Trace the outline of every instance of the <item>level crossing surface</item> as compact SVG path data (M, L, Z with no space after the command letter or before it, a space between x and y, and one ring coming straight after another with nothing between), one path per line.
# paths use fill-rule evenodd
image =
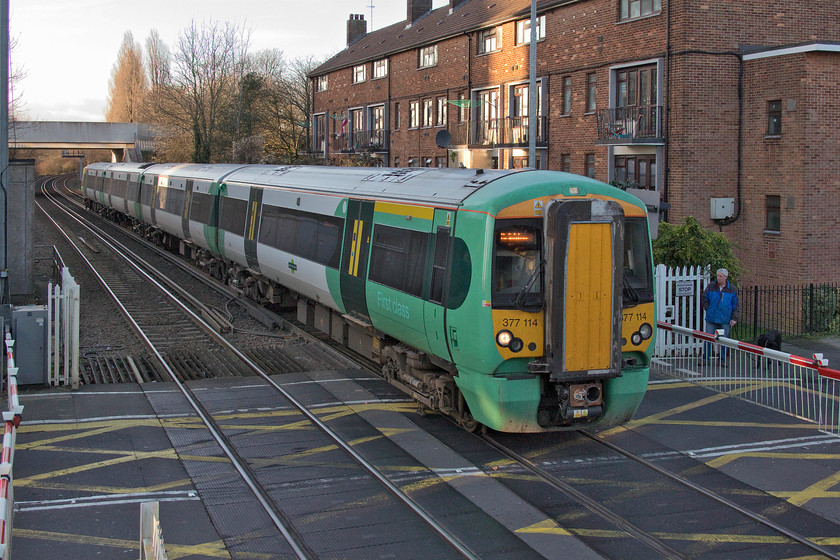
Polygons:
M212 519L219 519L213 507L230 507L229 502L210 499L199 490L208 472L185 467L184 461L195 461L197 451L171 441L166 429L180 422L175 410L168 413L161 403L172 388L167 383L87 386L78 391L25 388L20 396L26 412L18 433L15 462L15 511L12 550L18 558L137 558L139 542L139 503L158 500L165 543L170 558L231 558L230 526L225 528L227 539L222 539ZM819 433L814 424L695 384L654 374L642 406L629 424L612 430L629 430L688 456L751 486L758 493L768 493L829 520L837 530L824 536L827 547L840 545L840 437ZM201 388L222 401L231 394L230 380L207 380ZM238 520L242 540L256 537L247 517ZM254 551L249 558L274 557Z

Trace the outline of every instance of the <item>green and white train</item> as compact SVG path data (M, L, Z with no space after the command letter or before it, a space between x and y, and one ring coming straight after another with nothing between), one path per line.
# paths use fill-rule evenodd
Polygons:
M299 318L360 353L381 362L386 379L405 390L424 407L449 414L470 430L480 425L505 432L535 432L619 424L628 420L640 404L647 386L655 328L652 258L646 208L640 200L614 187L581 176L552 171L237 165L96 163L84 168L83 193L91 208L133 225L137 230L196 261L210 273L262 302L296 302Z

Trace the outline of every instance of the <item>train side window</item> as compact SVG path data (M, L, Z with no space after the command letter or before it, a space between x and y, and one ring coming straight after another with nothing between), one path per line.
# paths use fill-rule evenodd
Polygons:
M185 201L185 191L177 188L168 188L166 194L164 210L169 213L181 215L183 212Z
M213 196L205 193L193 191L191 199L190 220L198 222L202 224L209 224L212 216L213 204Z
M300 257L334 268L339 267L340 257L340 241L343 228L343 219L268 205L263 205L259 242Z
M127 180L126 197L130 202L137 202L140 186L139 180L136 176L135 178Z
M371 245L370 270L369 276L370 280L415 296L421 296L423 285L423 272L426 261L429 234L377 224L375 228Z
M224 197L221 200L221 205L219 223L219 228L243 237L245 226L248 201L246 200Z
M452 260L447 303L447 308L452 309L458 309L465 301L471 284L472 266L469 250L463 239L455 237L453 241L453 256Z

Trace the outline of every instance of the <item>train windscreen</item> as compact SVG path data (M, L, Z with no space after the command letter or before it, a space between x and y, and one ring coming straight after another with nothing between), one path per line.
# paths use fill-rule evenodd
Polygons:
M544 306L543 285L542 220L498 220L496 226L494 247L493 302L493 308L516 308L535 312Z
M650 259L650 244L648 230L648 223L646 218L625 218L624 252L624 272L623 276L624 294L624 302L625 306L653 301L653 289L652 266Z

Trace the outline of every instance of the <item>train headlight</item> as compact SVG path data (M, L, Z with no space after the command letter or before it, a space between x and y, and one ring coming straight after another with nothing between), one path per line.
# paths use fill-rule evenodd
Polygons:
M653 329L651 325L647 323L645 323L640 326L639 333L644 341L650 339L653 333Z
M512 332L508 330L502 330L497 333L496 337L496 341L499 346L504 347L508 347L514 338Z
M522 350L524 346L524 342L519 338L513 338L510 342L508 347L511 352L517 353Z
M631 336L631 342L632 344L637 346L641 344L643 339L642 340L642 335L637 331L638 332L634 332Z

